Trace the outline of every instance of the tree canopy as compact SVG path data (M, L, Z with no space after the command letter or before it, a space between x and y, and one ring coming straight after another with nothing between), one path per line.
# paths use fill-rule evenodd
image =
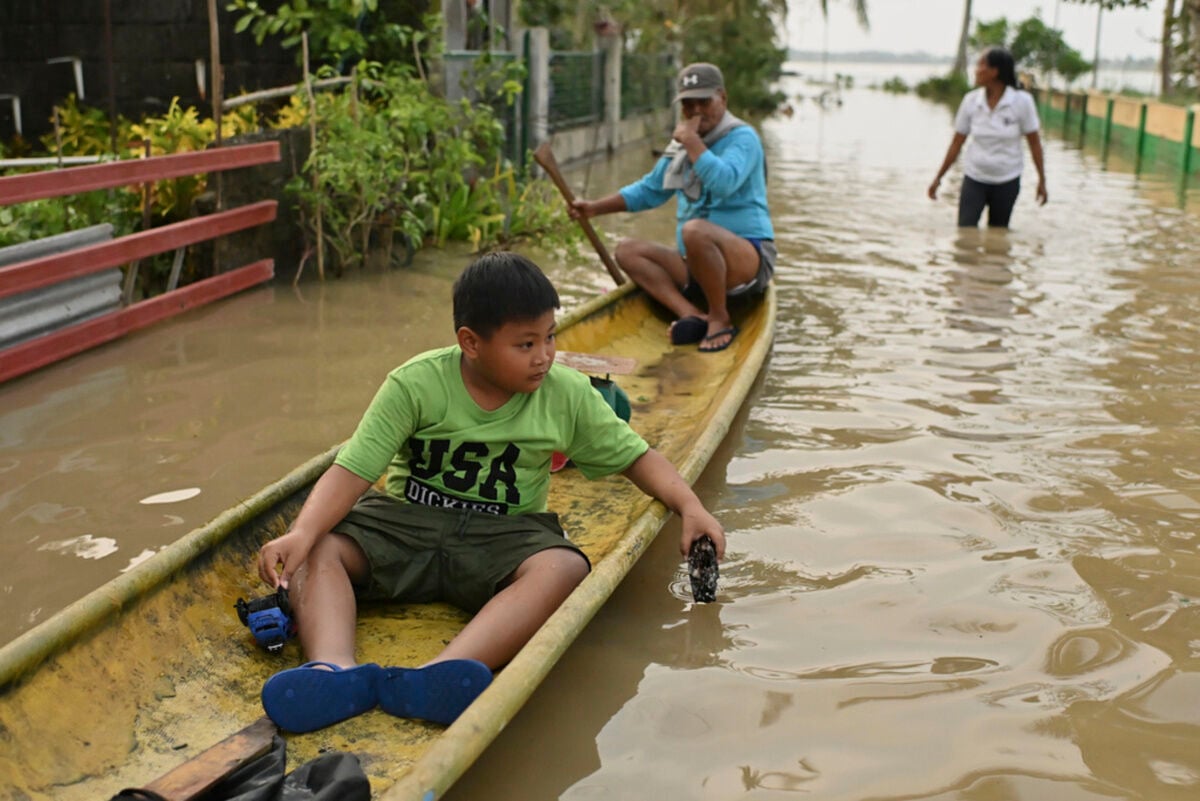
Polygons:
M602 4L593 2L573 3L566 0L523 0L520 9L523 24L550 28L552 49L565 50L590 48L592 26L598 22L614 23L619 29L627 52L654 54L676 52L683 63L706 60L720 66L724 74L731 107L739 112L770 111L782 100L782 94L770 88L781 73L786 51L777 38L787 12L787 0L698 0L684 4L662 0L616 0Z
M1000 46L1009 49L1018 65L1032 67L1043 73L1056 73L1070 82L1089 71L1092 65L1077 51L1065 42L1061 31L1046 25L1039 17L1033 16L1021 22L1012 30L1009 21L1003 17L994 20L977 22L975 31L971 37L971 45L979 50L991 46Z

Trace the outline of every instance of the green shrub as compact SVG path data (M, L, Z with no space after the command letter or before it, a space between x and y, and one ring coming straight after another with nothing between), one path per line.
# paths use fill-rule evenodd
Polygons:
M441 246L450 241L468 241L477 249L505 245L519 237L546 236L563 241L573 230L561 201L533 188L527 176L521 181L503 155L504 130L489 103L463 100L454 105L434 95L425 81L412 76L410 70L365 64L359 70L366 79L340 94L323 94L316 98L317 140L302 173L287 186L298 202L309 248L324 247L336 274L364 262L373 242L389 242L396 232L404 238L410 251L425 245Z
M935 76L918 83L915 90L918 95L926 99L957 106L971 87L965 75L958 72L952 72L944 76Z

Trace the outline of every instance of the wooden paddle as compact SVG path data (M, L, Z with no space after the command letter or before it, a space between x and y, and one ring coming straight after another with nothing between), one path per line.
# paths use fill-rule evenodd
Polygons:
M182 764L142 788L145 797L166 799L166 801L189 801L199 796L242 765L270 750L277 728L271 720L264 716Z
M535 160L546 172L562 194L569 206L575 199L574 194L563 178L551 148L548 142L544 142L534 151L533 156ZM609 273L619 287L627 281L609 254L603 242L599 237L588 219L581 217L578 221L585 234L597 252Z

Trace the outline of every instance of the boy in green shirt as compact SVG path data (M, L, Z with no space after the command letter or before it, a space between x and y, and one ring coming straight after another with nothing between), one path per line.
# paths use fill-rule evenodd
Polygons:
M554 363L557 292L531 261L514 253L492 253L473 261L454 284L453 309L458 345L421 354L389 373L352 437L316 484L288 532L261 547L257 572L270 586L288 588L307 665L277 673L264 684L261 698L268 715L285 731L310 732L379 706L391 714L449 724L484 690L496 670L511 659L591 570L586 556L566 538L555 515L546 512L552 452L565 452L589 479L620 472L682 517L681 551L706 534L723 555L724 531L672 465L617 416L581 373ZM434 661L415 669L355 662L356 601L360 600L446 601L476 614ZM385 471L387 493L367 492Z

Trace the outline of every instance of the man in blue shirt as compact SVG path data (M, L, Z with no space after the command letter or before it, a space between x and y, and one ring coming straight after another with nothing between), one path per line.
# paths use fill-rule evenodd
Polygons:
M722 72L714 64L696 63L687 66L678 74L676 99L681 104L681 118L673 132L673 141L650 173L612 195L596 200L577 199L572 205L571 216L577 219L622 211L637 212L661 206L674 196L677 201L676 248L638 239L626 239L616 247L616 261L635 283L677 316L669 331L673 344L699 343L699 350L712 353L727 348L737 334L727 307L728 297L765 290L774 272L776 253L767 203L764 151L756 130L728 111Z

